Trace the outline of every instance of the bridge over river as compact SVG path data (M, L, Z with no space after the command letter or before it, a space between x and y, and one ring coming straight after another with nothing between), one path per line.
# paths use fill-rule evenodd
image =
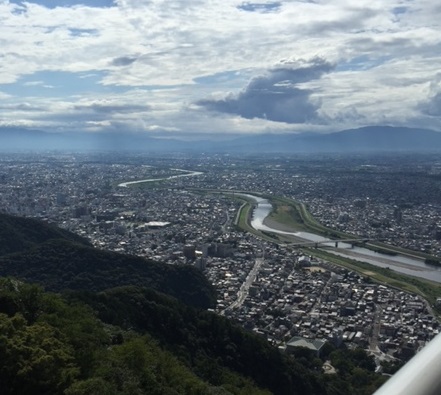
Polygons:
M363 245L371 241L382 241L382 239L366 238L353 238L349 239L342 239L334 240L328 239L317 241L309 241L309 240L302 242L289 243L288 246L297 248L304 247L312 247L317 248L322 245L327 246L325 245L333 244L335 248L338 248L339 243L343 243L350 244L351 248L354 248L354 246L361 243Z
M316 234L300 231L290 232L277 229L264 224L265 218L270 215L273 207L269 200L261 197L249 194L241 194L255 203L253 207L250 223L251 227L257 230L294 237L292 243L285 241L285 245L294 249L295 247L330 248L329 251L336 255L368 263L377 266L394 270L400 273L422 278L441 283L441 267L426 264L422 258L395 253L391 250L391 253L381 253L357 244L366 244L371 241L383 241L385 239L357 237L341 239L329 239ZM383 249L387 250L387 246Z

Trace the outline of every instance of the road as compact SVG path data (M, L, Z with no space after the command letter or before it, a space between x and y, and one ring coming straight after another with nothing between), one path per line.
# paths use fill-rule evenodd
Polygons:
M374 316L374 320L373 324L372 335L369 342L369 349L373 352L379 351L378 344L378 338L380 333L381 323L382 311L383 311L382 307L378 304L376 304L376 310Z
M243 303L248 295L250 287L255 280L260 269L264 263L264 257L259 257L255 259L255 263L252 269L248 275L245 281L239 290L237 295L237 299L220 313L222 316L228 310L234 309L240 307Z

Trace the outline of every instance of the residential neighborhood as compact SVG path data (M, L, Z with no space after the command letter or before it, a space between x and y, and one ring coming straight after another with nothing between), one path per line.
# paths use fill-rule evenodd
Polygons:
M422 202L419 188L398 197L390 191L383 195L374 183L390 188L390 174L408 171L404 162L399 169L393 168L387 170L384 180L379 179L380 170L369 168L360 175L360 158L345 164L346 168L335 176L340 180L331 182L329 173L319 160L306 167L306 158L251 159L247 162L241 159L223 155L190 159L184 156L143 158L109 157L104 154L92 158L85 154L52 154L21 157L21 155L3 155L0 161L0 206L3 212L42 219L83 236L99 248L140 256L169 264L193 265L203 272L219 292L216 312L232 319L287 352L297 340L318 345L325 341L337 346L362 347L374 354L378 360L396 358L407 360L439 332L439 322L428 303L418 296L374 282L368 277L311 256L302 249L264 239L237 227L237 219L244 200L238 195L238 191L288 197L306 204L315 218L328 227L364 237L380 237L392 244L441 256L441 207L432 188ZM427 171L420 181L423 187L430 177L439 177L439 163L423 164ZM355 169L352 179L343 183L341 174L347 174L349 169ZM354 188L365 177L365 190Z

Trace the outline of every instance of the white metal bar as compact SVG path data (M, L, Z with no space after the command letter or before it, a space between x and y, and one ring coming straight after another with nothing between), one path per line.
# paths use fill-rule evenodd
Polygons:
M405 365L397 372L379 389L373 395L441 395L441 334L439 334L430 342Z

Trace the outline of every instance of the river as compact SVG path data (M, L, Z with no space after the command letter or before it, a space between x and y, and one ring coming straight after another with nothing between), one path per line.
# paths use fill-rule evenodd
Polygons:
M401 273L430 280L441 283L441 267L425 264L423 259L414 258L398 254L393 256L375 252L366 248L354 247L347 243L339 243L337 249L335 246L335 241L326 238L309 232L289 232L276 229L268 226L264 224L264 220L271 212L273 208L272 204L266 199L256 196L248 194L240 194L243 196L253 200L257 204L252 213L251 226L257 230L261 230L278 234L290 235L303 240L312 242L316 241L320 242L330 240L330 242L323 245L328 252L344 257L372 264L379 267L388 268Z
M125 182L118 184L118 187L127 187L130 185L153 182L169 180L184 177L188 177L195 176L203 174L203 172L194 171L190 171L181 169L170 169L170 170L183 172L183 174L179 174L162 178L156 178L139 180L135 181Z

